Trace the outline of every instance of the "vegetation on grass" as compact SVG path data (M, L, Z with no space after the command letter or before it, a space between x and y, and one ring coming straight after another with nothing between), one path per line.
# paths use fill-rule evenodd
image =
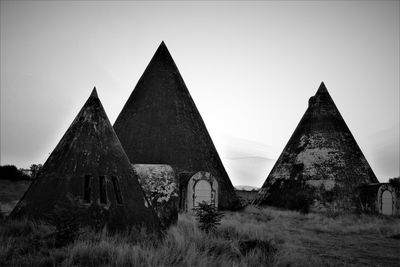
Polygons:
M207 233L198 228L195 216L188 214L180 214L178 224L169 228L162 239L148 235L143 231L134 231L112 235L103 229L97 232L86 227L73 242L61 247L55 246L55 237L51 234L56 230L54 226L42 223L35 223L24 220L4 220L0 222L0 266L170 266L332 266L365 265L396 266L400 260L398 239L394 237L400 233L400 219L391 217L350 214L339 214L332 219L322 214L311 213L304 215L299 212L251 206L240 212L226 212L216 230Z
M35 223L24 220L18 221L2 221L0 228L0 266L6 266L10 265L19 266L23 265L30 266L60 265L65 266L234 266L260 266L260 262L265 266L272 266L275 249L271 242L266 235L257 236L241 230L240 225L234 226L230 223L226 225L221 224L217 231L207 233L199 229L194 216L186 214L180 214L178 224L169 228L162 239L156 236L150 236L143 231L134 231L111 235L104 229L98 232L88 228L83 229L81 233L73 243L60 247L55 245L55 236L51 234L57 229L53 226L42 223Z
M207 233L211 232L215 232L217 228L217 226L221 224L221 220L224 215L223 212L217 210L217 209L214 204L208 203L204 201L200 203L198 207L194 209L196 214L196 219L198 222L199 228Z

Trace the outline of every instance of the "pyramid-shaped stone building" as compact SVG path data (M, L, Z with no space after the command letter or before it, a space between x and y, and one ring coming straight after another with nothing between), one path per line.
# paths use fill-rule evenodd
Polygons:
M81 211L79 220L82 224L99 226L98 224L105 225L111 230L121 230L133 227L145 227L149 230L158 230L159 222L153 209L149 204L139 184L138 180L105 112L94 88L92 93L58 144L45 163L39 176L31 185L13 211L11 216L25 216L37 219L46 219L56 216L61 209L65 209L70 213Z
M321 208L354 209L358 201L359 188L363 185L378 182L376 177L327 90L323 82L314 96L310 98L308 108L302 118L270 173L261 189L256 203L286 207L293 204L287 202L295 197L298 193L309 194L301 198L313 197L313 204Z
M241 206L234 189L200 114L164 42L162 42L144 72L115 122L114 127L118 137L132 164L167 164L173 167L177 176L180 194L180 205L182 209L190 210L200 202L207 201L214 204L221 209L235 209Z

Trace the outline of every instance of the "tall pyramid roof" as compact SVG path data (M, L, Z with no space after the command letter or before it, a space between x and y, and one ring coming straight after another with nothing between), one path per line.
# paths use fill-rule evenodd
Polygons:
M96 88L92 93L58 144L45 163L39 177L34 181L10 215L17 216L25 216L37 218L43 218L55 213L55 205L62 206L66 203L74 202L75 207L82 208L84 212L81 219L84 224L91 224L100 218L111 229L122 229L134 226L142 226L152 229L158 229L159 222L152 207L148 204L137 178L97 95ZM91 213L98 214L93 219Z
M226 172L215 147L198 110L164 42L162 42L144 72L115 122L114 127L120 141L132 163L151 164L168 164L181 170L190 171L207 171L214 175L218 181L220 190L219 199L219 208L224 209L233 209L240 205L231 182Z
M319 189L332 190L336 185L337 199L341 198L345 202L351 202L349 198L353 198L359 185L378 182L376 177L336 106L327 89L322 82L316 94L309 99L309 106L263 185L261 192L262 197L258 202L267 204L274 202L274 193L281 194L285 189L282 185L282 180L305 180L307 184ZM280 184L280 190L274 190L274 185Z

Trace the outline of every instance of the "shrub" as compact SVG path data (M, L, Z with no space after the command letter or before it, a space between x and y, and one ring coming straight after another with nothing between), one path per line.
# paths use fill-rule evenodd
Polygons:
M30 167L31 175L32 179L36 179L39 175L41 172L43 168L43 165L41 164L32 164Z
M211 231L215 231L218 225L220 225L222 217L224 216L224 214L216 209L215 205L206 203L204 200L202 203L199 203L199 207L195 208L196 216L196 220L197 220L199 224L199 228L207 233Z
M31 177L25 174L15 166L13 165L3 165L5 166L0 166L0 179L5 179L14 181L25 180L29 180L30 178Z
M398 189L400 189L400 177L395 177L397 178L391 178L389 179L389 183L394 187Z
M55 238L55 247L61 247L73 242L80 233L80 229L81 225L80 220L81 216L83 216L83 211L78 205L71 197L72 196L67 196L67 199L56 204L54 209L51 214L46 215L48 223L54 226L56 231L52 234Z
M291 184L287 188L288 191L283 202L285 204L285 208L292 210L298 211L303 214L307 214L310 210L310 208L314 201L315 195L314 189L307 185L305 181L301 180L287 181Z
M300 178L298 179L286 179L288 180L281 179L277 180L274 184L271 185L268 191L261 203L263 205L265 204L287 209L291 210L295 210L300 212L304 214L308 213L316 197L315 194L315 188L312 187L306 184L305 180Z
M287 208L289 209L298 211L303 214L307 214L310 210L310 208L313 202L313 196L310 192L305 189L304 191L297 192L294 196L289 199Z
M146 196L149 201L157 214L163 228L166 229L172 224L176 223L178 219L178 204L179 200L178 195L178 189L177 185L175 181L175 177L169 173L165 171L160 171L155 179L152 175L146 176L139 176L139 181Z

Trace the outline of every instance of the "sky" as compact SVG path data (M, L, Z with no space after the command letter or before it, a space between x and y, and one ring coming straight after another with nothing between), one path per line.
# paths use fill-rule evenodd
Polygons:
M1 139L1 164L13 164L24 169L35 163L44 163L63 135L95 86L111 122L115 120L160 43L163 39L175 61L213 140L233 184L261 187L273 166L307 108L309 97L313 96L323 81L378 179L382 182L399 175L399 136L400 10L399 1L232 1L186 1L120 1L0 1L0 31Z

